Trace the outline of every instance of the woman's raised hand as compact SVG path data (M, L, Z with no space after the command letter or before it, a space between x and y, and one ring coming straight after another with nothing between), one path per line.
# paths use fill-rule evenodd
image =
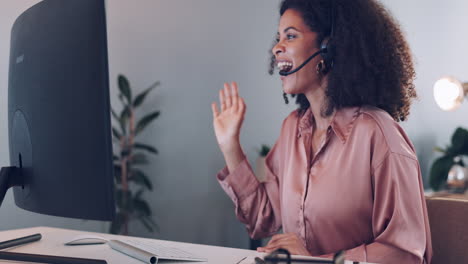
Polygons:
M246 108L244 100L240 97L239 98L237 83L233 82L231 84L225 83L224 88L219 91L220 106L220 110L218 110L216 103L212 102L213 121L215 134L219 145L223 153L226 153L240 145L239 139L240 135L240 131L244 118Z

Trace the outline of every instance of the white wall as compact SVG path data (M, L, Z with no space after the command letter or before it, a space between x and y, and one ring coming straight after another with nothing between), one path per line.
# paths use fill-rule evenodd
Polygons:
M146 170L151 176L156 187L153 193L148 193L145 198L149 200L161 229L160 234L149 234L138 224L131 226L136 235L175 240L240 247L247 247L247 236L243 226L235 219L232 204L215 181L215 175L224 165L212 131L210 103L217 99L217 92L225 81L237 80L247 103L248 110L241 138L245 150L252 162L256 156L255 150L263 143L273 144L278 134L282 120L292 108L284 105L278 76L270 77L267 73L268 52L276 31L278 0L238 1L202 0L141 0L137 2L125 0L110 0L108 4L108 20L109 54L112 102L117 105L115 78L120 72L127 75L135 89L141 91L157 79L163 84L148 100L143 110L161 109L161 116L142 136L140 140L155 145L160 151ZM384 2L400 21L405 30L417 61L417 88L421 99L414 105L411 119L403 125L416 146L424 175L426 175L433 157L432 151L433 145L445 145L454 129L461 125L468 126L467 114L468 102L456 112L448 113L439 111L432 98L432 84L440 75L451 74L468 82L468 36L466 28L468 17L462 12L468 9L468 2L462 0L440 1L430 0L422 1L385 0ZM7 110L7 82L10 28L15 18L23 11L38 1L1 0L0 7L0 115L0 164L8 165ZM44 225L103 231L103 224L89 221L70 220L33 214L14 207L10 192L0 210L0 230L29 226Z

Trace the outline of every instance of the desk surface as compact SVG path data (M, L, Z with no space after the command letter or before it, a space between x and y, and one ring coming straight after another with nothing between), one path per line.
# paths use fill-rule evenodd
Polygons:
M440 198L444 198L462 200L468 200L468 192L459 194L457 193L451 193L447 191L440 191L438 192L432 192L425 195L426 199Z
M68 241L79 235L95 235L111 239L117 239L122 238L122 236L73 230L44 227L29 228L5 231L0 232L0 240L3 241L12 239L37 233L42 233L42 238L40 241L14 248L8 249L5 251L26 253L56 255L72 257L87 258L104 259L110 264L142 264L143 262L125 255L110 248L107 244L78 246L64 246L63 244ZM157 240L158 242L184 250L200 256L207 257L208 263L225 264L249 264L254 263L253 258L256 256L261 256L263 254L250 250L222 247ZM173 264L184 263L206 263L204 262L165 262L160 259L159 263L169 263ZM143 241L154 241L153 239L139 238L134 238ZM6 261L2 260L1 263L20 263L18 262ZM353 263L348 261L345 263Z

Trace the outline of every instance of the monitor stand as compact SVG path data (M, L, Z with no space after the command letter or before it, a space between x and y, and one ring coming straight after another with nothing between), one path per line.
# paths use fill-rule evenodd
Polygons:
M11 166L13 167L2 167L0 170L0 206L2 205L5 195L8 189L15 186L22 186L23 184L22 180L21 169L17 167Z
M103 264L108 263L104 260L73 258L57 256L44 255L7 252L0 250L0 260L8 260L30 262L38 263L69 264ZM0 208L2 204L6 193L9 188L17 186L23 186L23 181L21 172L20 168L12 166L13 167L2 167L0 170ZM15 246L32 242L32 240L25 240L19 243L15 243L14 247ZM3 249L7 247L0 246L0 249Z

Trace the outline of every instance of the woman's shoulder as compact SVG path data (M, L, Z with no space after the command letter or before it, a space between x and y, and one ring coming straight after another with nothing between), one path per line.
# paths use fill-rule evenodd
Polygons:
M295 110L291 112L283 120L278 141L285 143L290 143L292 139L293 140L296 139L299 134L300 129L301 125L300 124L303 117L303 112L299 110Z
M298 121L296 120L300 119L301 115L301 111L300 109L296 109L289 113L289 115L284 119L285 123L287 121Z
M355 126L356 132L360 132L368 134L371 133L371 138L381 146L385 145L390 152L407 156L416 159L414 147L409 138L401 126L385 111L379 108L372 106L363 106L360 110L360 114Z
M296 109L289 113L289 115L284 118L282 126L283 130L285 128L287 128L291 129L296 127L301 117L301 111L298 109Z

